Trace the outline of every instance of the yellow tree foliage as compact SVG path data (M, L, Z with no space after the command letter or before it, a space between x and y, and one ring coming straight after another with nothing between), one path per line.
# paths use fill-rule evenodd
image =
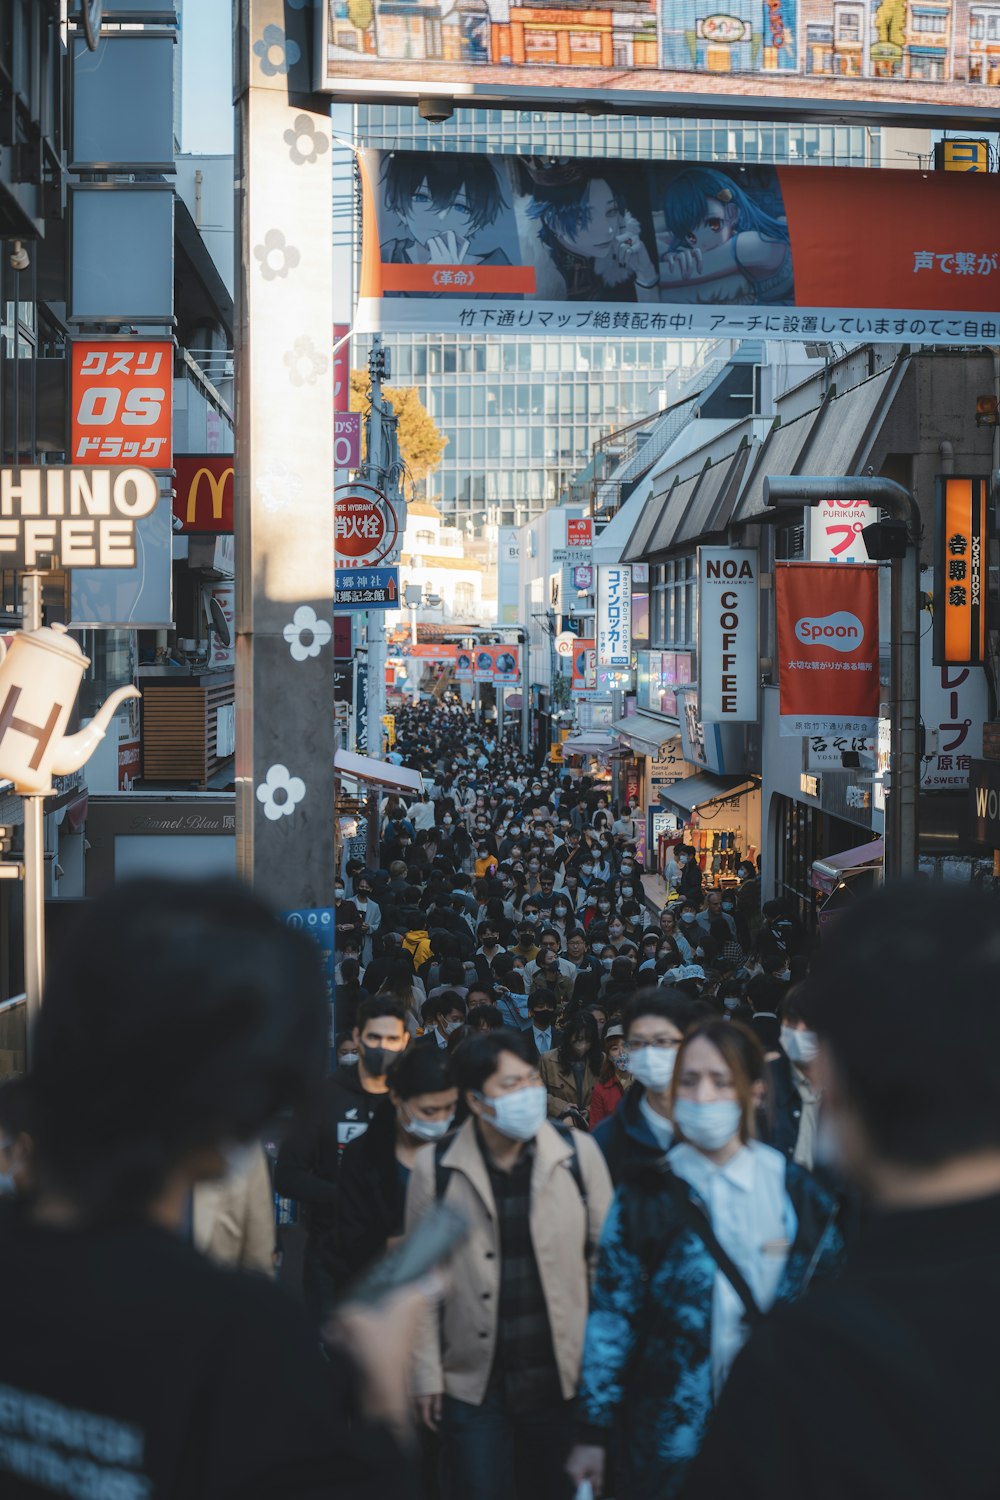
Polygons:
M448 438L442 434L424 406L415 388L386 385L382 387L384 399L392 404L398 423L398 439L400 451L412 489L415 493L424 494L427 479L439 466ZM353 370L350 379L350 410L365 413L368 408L369 378L367 372Z

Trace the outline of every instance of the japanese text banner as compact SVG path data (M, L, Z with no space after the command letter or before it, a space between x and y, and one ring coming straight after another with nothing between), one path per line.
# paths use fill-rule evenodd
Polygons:
M878 567L873 565L777 563L775 573L781 735L802 736L824 733L874 734L879 711Z
M362 156L363 255L356 330L397 332L462 328L532 334L639 331L673 338L704 335L974 343L1000 340L1000 256L996 234L1000 194L995 175L822 168L723 165L370 150Z

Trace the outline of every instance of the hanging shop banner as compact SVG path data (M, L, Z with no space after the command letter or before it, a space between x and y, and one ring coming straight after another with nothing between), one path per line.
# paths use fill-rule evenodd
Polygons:
M629 666L631 662L631 570L626 564L598 567L597 617L597 659L600 666Z
M831 168L752 166L370 150L362 158L363 255L357 327L366 331L402 332L454 328L534 336L637 332L674 338L701 336L954 344L1000 340L1000 264L995 229L1000 213L1000 186L995 175ZM859 254L859 225L879 224L878 253Z
M458 655L457 645L444 643L440 644L428 643L413 644L406 641L398 648L401 655L422 659L455 663Z
M597 689L597 656L595 639L578 637L574 642L572 654L571 692L591 692Z
M780 700L780 733L785 736L806 736L824 733L874 736L879 708L878 566L865 564L845 568L839 564L777 563L775 577Z
M359 468L361 461L361 413L334 414L334 470L349 470Z
M368 747L368 666L365 662L356 661L355 666L354 714L355 748L359 753L366 754Z
M984 477L939 476L936 481L936 521L934 595L934 660L939 664L977 664L984 662L987 623L986 588L986 517L988 482Z
M812 562L868 562L868 553L861 533L865 527L877 520L877 510L862 500L824 500L809 510L809 557Z
M922 623L920 635L920 708L927 739L920 780L921 790L963 789L969 785L970 764L982 754L984 724L990 717L985 667L974 664L935 664L931 632ZM921 588L929 593L933 586L931 569L921 569Z
M758 719L758 558L756 550L713 547L698 548L699 591L699 636L698 647L699 697L702 721L707 723L754 722Z
M349 324L335 324L333 328L333 342L335 350L333 358L334 384L334 414L348 414L350 404L350 355Z
M173 510L182 533L232 534L234 530L234 498L235 482L234 459L232 455L209 454L185 455L175 457L174 505Z
M593 543L593 522L591 518L567 519L567 548L584 547L590 547Z
M474 654L474 680L479 683L503 684L520 682L519 655L519 646L502 644L489 646L483 645L477 647Z
M169 341L92 341L73 342L71 372L72 397L71 454L74 463L119 464L169 470L172 460L173 344Z
M447 6L375 0L362 4L317 0L316 87L350 103L361 97L381 102L426 100L429 93L444 96L442 119L451 116L453 102L526 108L550 107L554 91L561 91L576 108L613 103L633 114L663 107L665 93L690 100L685 110L726 117L728 98L752 99L756 118L851 118L857 123L882 123L881 105L906 124L937 125L942 112L966 128L994 129L990 112L997 75L994 32L948 0L929 7L867 3L843 13L834 0L674 0L657 4L615 0L603 6L474 4ZM265 71L284 72L302 51L285 61L285 33L277 26L264 31Z
M398 561L400 537L405 526L405 516L400 516L401 505L391 503L382 491L367 482L357 481L338 485L334 495L335 511L335 551L338 566L355 568L385 566Z
M458 649L456 657L455 681L469 683L473 682L474 664L474 652L463 649Z

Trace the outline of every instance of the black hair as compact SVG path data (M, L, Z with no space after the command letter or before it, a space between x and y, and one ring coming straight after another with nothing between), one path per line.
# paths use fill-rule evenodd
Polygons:
M547 1006L554 1011L558 1004L558 999L555 993L543 985L532 991L527 998L527 1006L529 1013L541 1006Z
M761 974L753 977L747 985L746 998L755 1013L762 1012L777 1012L786 992L786 985L781 981L768 974Z
M641 991L631 999L622 1011L622 1022L626 1037L632 1024L640 1018L649 1015L668 1021L684 1033L695 1020L697 1012L694 1002L687 996L674 988Z
M385 1017L397 1019L405 1026L407 1010L404 1003L389 994L380 993L362 1002L358 1007L356 1015L356 1027L360 1035L369 1021Z
M407 1048L391 1066L386 1075L387 1085L405 1100L424 1094L444 1092L455 1086L449 1060L438 1046L429 1047Z
M572 1049L572 1042L584 1035L589 1045L585 1057L594 1075L599 1076L604 1064L604 1057L598 1025L596 1018L591 1012L585 1010L577 1013L567 1022L558 1049L558 1062L563 1069L569 1069L578 1059Z
M253 1140L283 1109L311 1105L327 1065L329 1016L317 949L305 935L284 927L263 903L234 882L144 880L121 885L88 906L73 937L62 946L52 966L34 1037L30 1084L32 1117L37 1130L35 1167L40 1188L69 1198L86 1221L140 1219L186 1156L230 1142Z
M464 1091L481 1091L483 1085L497 1070L500 1057L504 1052L512 1053L523 1063L534 1064L536 1060L533 1048L525 1034L505 1026L501 1031L493 1031L470 1038L457 1048L453 1060L453 1070L458 1087Z
M838 921L836 942L822 945L803 988L802 1000L832 1054L840 1088L857 1112L873 1151L886 1160L919 1167L937 1166L957 1156L1000 1148L1000 1009L996 999L1000 973L1000 905L994 897L968 886L899 884L856 903Z
M486 1027L489 1031L498 1030L505 1025L504 1017L499 1008L493 1005L485 1005L474 1008L474 1019L470 1021L470 1025L475 1029Z

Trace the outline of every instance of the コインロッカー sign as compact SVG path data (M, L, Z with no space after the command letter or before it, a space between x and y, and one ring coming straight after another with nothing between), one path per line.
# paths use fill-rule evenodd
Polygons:
M132 568L136 566L135 524L154 510L161 496L156 474L144 468L101 469L72 466L22 467L0 468L0 566L51 566L56 558L63 568Z

